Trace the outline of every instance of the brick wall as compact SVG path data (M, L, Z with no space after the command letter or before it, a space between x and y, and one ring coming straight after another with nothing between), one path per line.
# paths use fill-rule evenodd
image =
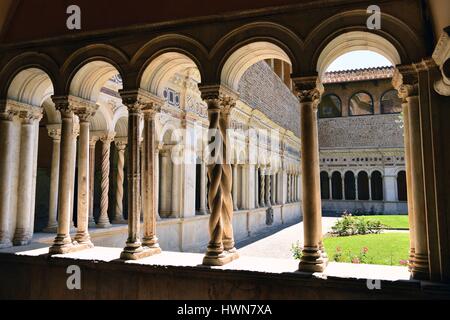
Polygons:
M298 136L300 136L300 125L299 102L282 80L276 75L264 60L254 65L247 70L240 81L239 89L241 100L250 106L259 110L279 125L292 131Z

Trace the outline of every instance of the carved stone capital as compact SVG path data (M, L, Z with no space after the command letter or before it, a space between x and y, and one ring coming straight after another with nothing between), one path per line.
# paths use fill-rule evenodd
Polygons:
M200 86L199 89L201 92L202 99L206 102L208 107L208 111L220 111L224 114L229 115L231 111L236 105L236 103L239 98L238 94L232 90L222 85L207 85L203 86Z
M117 150L120 151L124 151L126 149L127 145L127 141L123 140L115 140L115 145Z
M164 105L164 100L144 90L140 89L138 90L127 90L129 91L121 90L120 92L121 98L122 96L123 103L128 109L130 113L140 114L144 111L148 113L156 112L160 111L162 105Z
M392 83L394 87L399 93L399 97L405 100L409 97L418 96L418 79L417 70L414 66L410 65L404 65L396 68L394 72Z
M436 91L441 95L450 96L450 25L444 31L440 38L433 54L433 59L439 67L443 78L437 81L434 86Z
M48 125L47 128L49 137L53 139L55 141L60 141L61 139L61 129L59 125L58 126L54 125Z
M106 133L106 134L100 137L99 136L100 142L101 140L104 144L108 144L112 143L113 140L114 142L115 134L116 133L111 132L110 133Z
M295 92L301 104L302 103L313 103L314 106L317 107L322 95L324 91L324 87L320 82L318 76L311 76L309 77L294 78L293 80L295 88Z
M77 97L73 96L68 96L69 103L74 113L79 117L81 123L82 122L87 122L94 116L97 111L99 107L96 103Z

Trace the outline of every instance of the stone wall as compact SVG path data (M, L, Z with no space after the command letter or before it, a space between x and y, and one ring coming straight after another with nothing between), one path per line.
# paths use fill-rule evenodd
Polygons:
M320 148L404 148L402 123L398 123L400 119L400 114L385 114L383 115L377 115L350 117L319 119L319 142Z
M264 113L269 118L281 126L290 130L300 137L300 122L299 103L297 99L286 85L264 60L252 66L244 73L239 86L240 99L250 106Z

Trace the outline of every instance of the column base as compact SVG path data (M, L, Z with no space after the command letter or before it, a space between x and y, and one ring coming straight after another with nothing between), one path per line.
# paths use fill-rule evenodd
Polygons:
M113 225L127 225L128 223L128 221L124 219L115 219L110 223Z
M23 229L17 229L15 233L15 235L12 242L14 246L23 246L27 245L31 243L31 236Z
M236 249L233 249L229 251L224 251L221 253L208 252L205 256L203 260L203 265L206 266L223 266L239 258L239 254Z
M57 228L58 228L57 224L55 225L50 225L46 227L46 228L41 231L44 233L57 233Z
M412 278L418 280L429 280L430 278L429 270L428 257L427 255L419 254L416 253L414 257L414 262L411 269Z
M98 222L96 225L96 227L101 229L110 228L112 225L109 221L107 222Z
M207 215L207 211L205 210L201 210L197 212L196 215L200 216L204 216Z
M327 265L328 258L324 258L321 251L317 248L304 248L302 257L299 266L299 271L304 272L314 273L318 272L320 273L324 271Z
M88 223L88 227L93 228L97 227L96 226L96 223L93 217L90 217Z
M155 255L159 254L162 252L161 248L157 247L153 248L145 247L140 246L142 247L134 248L125 248L123 252L121 254L120 259L125 261L132 260L138 260Z
M56 255L72 253L81 251L93 248L95 246L91 243L81 243L75 242L73 243L72 243L60 246L58 245L53 245L49 250L49 254L52 255Z
M8 239L3 239L5 240L0 240L0 249L4 249L13 247L13 243Z

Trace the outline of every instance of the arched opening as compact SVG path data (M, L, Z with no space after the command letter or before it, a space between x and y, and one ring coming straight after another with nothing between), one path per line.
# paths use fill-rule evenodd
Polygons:
M372 200L377 201L382 201L384 200L383 187L383 179L382 174L378 171L374 171L371 175L371 190Z
M381 102L381 112L382 114L386 114L401 113L402 111L402 101L400 97L398 96L398 92L395 90L389 90L382 95Z
M342 177L340 172L333 172L332 177L332 199L335 200L343 200L343 190Z
M372 97L369 93L363 92L358 92L353 95L350 99L349 106L349 111L351 116L372 115L374 112L374 101Z
M318 114L319 118L332 118L341 117L342 113L342 104L340 99L337 95L333 94L327 94L322 98L320 103L319 105Z
M345 200L356 200L356 195L355 180L355 176L353 172L349 171L345 173L344 181L345 179Z
M397 177L397 186L398 200L403 202L408 201L407 194L407 189L406 172L404 171L399 171Z
M367 173L368 172L362 171L358 173L358 200L364 201L368 201L370 198L369 181L369 177Z
M324 200L329 200L330 198L330 182L328 172L322 171L320 175L321 189L321 198Z

